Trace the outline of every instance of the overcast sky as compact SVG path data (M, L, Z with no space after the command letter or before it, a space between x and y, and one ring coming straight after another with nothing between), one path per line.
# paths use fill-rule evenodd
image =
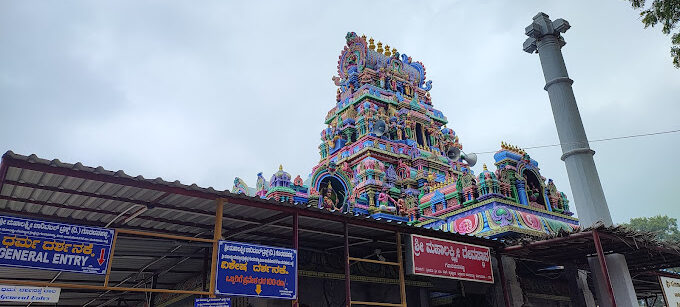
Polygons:
M0 150L89 165L151 178L155 177L229 190L236 175L254 186L257 172L263 171L268 179L281 163L289 173L306 178L319 160L319 137L325 115L334 104L336 88L331 80L348 31L373 37L424 63L432 86L433 105L444 112L467 152L497 151L502 140L523 147L559 143L538 57L523 52L524 30L538 11L568 20L573 27L564 35L567 45L562 49L588 136L590 140L680 128L680 70L674 69L669 55L670 39L657 29L645 29L628 1L427 1L417 2L347 1L269 2L247 1L0 1ZM595 158L614 222L625 222L634 217L664 214L680 219L680 205L678 201L680 133L592 144ZM538 162L543 176L554 179L559 189L572 196L559 147L528 150ZM483 163L493 164L492 154L483 154L474 169L479 173Z

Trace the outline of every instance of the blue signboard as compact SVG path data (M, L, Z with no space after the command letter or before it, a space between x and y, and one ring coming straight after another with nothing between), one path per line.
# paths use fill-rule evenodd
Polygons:
M199 299L195 299L195 303L194 307L231 307L231 303L230 298L197 298Z
M114 233L112 229L57 223L5 216L0 215L0 266L9 266L42 269L95 274L106 274Z
M297 299L297 250L227 241L219 241L216 281L216 294L221 295L248 296L274 298Z

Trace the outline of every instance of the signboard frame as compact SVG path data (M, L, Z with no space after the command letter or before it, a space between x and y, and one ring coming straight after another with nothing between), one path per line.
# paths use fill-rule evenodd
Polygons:
M231 298L225 297L221 297L219 298L196 298L194 301L194 307L198 307L211 306L210 304L216 304L223 303L222 306L231 306ZM215 306L219 306L217 305L212 305Z
M658 278L662 291L664 298L664 302L665 302L667 306L672 306L670 301L669 303L668 299L669 295L673 295L673 293L667 293L666 288L668 288L664 286L664 281L666 281L671 280L677 282L679 286L680 284L680 278L676 278L672 277L664 276L659 275ZM673 298L673 303L676 303L676 305L680 304L680 297L676 298ZM677 291L680 295L680 286Z
M44 303L55 304L59 302L61 292L61 288L55 287L38 287L30 286L10 285L0 284L0 302L31 303ZM22 295L28 295L33 296L37 292L39 292L42 297L47 297L53 299L43 300L29 300L31 299L23 300L2 300L6 289L10 289L11 288L20 289L35 290L39 290L37 291L23 291L26 292ZM55 292L47 295L43 294L47 290L51 290ZM18 297L22 291L16 291Z
M216 271L215 278L215 294L221 296L241 296L265 298L295 300L298 298L298 284L299 280L298 271L298 253L296 249L287 248L270 246L246 243L234 241L219 240L218 245L218 250L214 265ZM287 251L288 252L292 252L295 258L294 263L294 268L290 271L293 271L294 285L294 295L291 297L269 295L265 295L242 293L234 293L220 292L220 277L222 257L225 244L233 244L255 248L262 248Z
M33 261L30 261L30 256L24 257L28 260L0 258L0 266L80 273L98 275L108 275L116 233L115 229L62 223L4 215L0 215L0 237L2 237L0 248L4 248L6 253L11 248L15 254L19 250L23 255L23 251L33 252ZM84 265L85 259L79 270L77 265L63 264L56 264L45 261L51 253L71 256L75 253L82 253L84 258L89 247L93 249L88 257L93 257L95 261L102 260L98 268L91 266L92 270ZM105 236L100 243L95 237L100 234ZM54 249L46 249L45 244L51 242ZM29 251L27 244L28 240L32 240ZM36 256L41 252L45 253L42 257ZM16 244L19 240L23 242L21 246ZM50 264L41 266L41 263ZM63 250L57 250L56 246ZM8 238L13 240L5 240Z
M411 275L415 275L432 277L450 279L493 284L495 281L493 266L493 261L491 255L491 249L490 247L474 244L466 243L431 237L413 234L410 234L408 241L409 242L406 246L407 250L406 272ZM441 241L454 244L484 249L488 252L489 258L488 263L491 280L485 280L470 278L449 276L416 272L415 262L414 243L414 237L418 237L426 239Z

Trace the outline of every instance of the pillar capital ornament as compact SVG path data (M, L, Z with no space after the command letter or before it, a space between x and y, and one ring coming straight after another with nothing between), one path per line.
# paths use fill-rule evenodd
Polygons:
M523 45L523 50L528 53L538 53L537 43L538 45L543 40L556 41L561 49L566 43L561 34L566 32L570 28L570 24L565 20L560 18L553 21L552 22L547 14L540 12L535 16L533 18L533 22L525 28L525 34L530 37L526 39Z

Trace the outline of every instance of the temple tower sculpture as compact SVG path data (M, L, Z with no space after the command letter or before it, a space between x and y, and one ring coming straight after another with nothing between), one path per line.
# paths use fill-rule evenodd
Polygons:
M525 34L530 37L523 44L524 51L531 53L538 52L546 83L544 88L548 93L563 154L561 159L565 162L569 179L581 226L585 228L591 226L599 221L603 222L607 227L613 224L593 158L594 152L589 146L572 88L573 80L569 78L561 50L566 43L561 34L566 32L570 27L569 23L563 19L550 20L548 15L539 12L533 19L532 23L525 29ZM624 256L619 254L613 254L606 257L610 276L615 277L612 281L612 285L618 306L638 306L635 293ZM590 260L590 265L595 276L599 298L607 298L608 294L603 277L600 271L598 262L596 257ZM605 299L600 299L600 306L609 306L609 302Z
M470 235L509 238L527 235L540 236L579 229L578 220L573 216L566 195L558 190L555 182L543 176L538 163L523 149L503 142L487 168L475 175L468 161L450 153L464 148L444 113L436 108L431 95L432 81L427 79L425 64L381 42L349 31L337 61L337 75L332 78L337 89L324 120L326 127L320 132L319 159L306 180L298 176L291 182L292 176L281 168L267 181L262 173L258 174L255 189L250 189L240 177L234 180L234 192L290 203L298 203L334 211L405 223L418 227L430 228ZM453 120L466 115L462 110L454 114Z

